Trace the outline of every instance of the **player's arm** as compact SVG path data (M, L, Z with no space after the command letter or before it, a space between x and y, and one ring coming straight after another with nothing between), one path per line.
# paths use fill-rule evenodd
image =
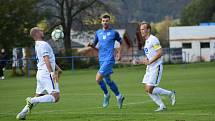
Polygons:
M62 69L56 64L56 72L60 74L62 73Z
M156 51L156 55L149 61L148 59L145 63L145 65L149 65L155 62L156 61L162 56L163 52L162 48L159 42L158 42L154 44L153 43L153 47Z
M43 57L43 58L48 70L51 75L54 81L55 79L56 81L56 75L53 69L52 68L51 63L49 59L49 57L50 56L46 55L44 56Z
M163 52L161 47L160 49L156 50L156 54L152 60L147 62L149 63L147 65L151 64L156 61L161 57Z
M121 43L119 47L120 48L115 49L117 50L116 53L117 51L116 56L118 61L122 60L121 59L121 52L122 48Z
M98 50L96 47L96 46L98 42L98 38L97 34L95 34L95 38L92 44L90 41L87 45L89 47L91 47L97 50Z
M122 40L118 32L116 32L115 39L116 40L120 43L119 48L117 48L117 50L116 53L117 51L116 56L118 61L122 60L121 59L122 43Z
M62 73L62 69L56 64L56 71L55 69L56 77L56 82L58 82L61 74Z

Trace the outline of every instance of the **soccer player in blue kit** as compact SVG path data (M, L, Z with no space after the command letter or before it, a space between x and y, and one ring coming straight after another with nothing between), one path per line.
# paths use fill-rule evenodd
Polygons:
M118 41L121 45L122 41L122 40L118 32L110 28L109 21L110 23L110 16L108 15L103 15L101 19L102 23L103 29L96 30L95 39L93 43L88 43L88 46L95 48L97 44L98 50L98 55L100 68L96 75L96 80L99 85L104 93L103 107L106 108L109 104L110 95L106 86L106 84L107 84L114 93L117 99L119 109L121 109L123 104L124 99L125 99L119 91L119 90L116 84L112 79L111 81L111 74L113 73L112 69L115 63L115 60L114 55L115 49L114 47L115 41ZM121 52L120 54L121 46L116 56L118 61L121 59Z

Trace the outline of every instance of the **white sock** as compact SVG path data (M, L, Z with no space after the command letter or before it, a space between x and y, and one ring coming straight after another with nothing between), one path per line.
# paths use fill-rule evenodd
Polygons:
M23 113L27 113L28 111L28 106L26 105L22 110L21 112Z
M161 87L155 87L152 92L152 94L159 94L160 95L161 94L166 95L170 95L172 92L168 90L160 88Z
M32 104L36 103L40 103L51 102L55 102L55 98L51 95L43 95L45 96L35 97L31 98L31 103L34 103Z
M119 95L116 96L117 100L119 100L122 96L120 92Z
M148 93L148 94L151 98L157 105L161 107L165 107L165 106L159 95L152 94Z
M109 95L109 93L105 94L104 93L104 97L108 97Z

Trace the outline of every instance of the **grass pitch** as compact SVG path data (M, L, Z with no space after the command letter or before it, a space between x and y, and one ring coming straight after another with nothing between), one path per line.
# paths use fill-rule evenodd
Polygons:
M145 71L145 66L134 66L114 69L114 73L112 78L117 84L120 90L125 97L124 105L121 110L118 109L116 99L111 91L110 107L103 109L102 106L103 95L99 87L95 81L95 75L97 70L93 69L70 71L65 71L62 76L60 81L61 99L59 103L53 104L40 104L32 110L32 112L26 119L30 121L215 121L215 62L209 63L200 63L184 65L164 65L163 77L159 86L168 89L175 89L177 101L174 107L171 106L167 97L162 97L167 106L168 110L164 112L155 113L154 111L157 107L146 94L141 83L142 78ZM15 121L16 114L22 109L25 104L25 98L34 94L36 85L35 77L28 78L24 77L6 77L6 80L0 80L0 121Z

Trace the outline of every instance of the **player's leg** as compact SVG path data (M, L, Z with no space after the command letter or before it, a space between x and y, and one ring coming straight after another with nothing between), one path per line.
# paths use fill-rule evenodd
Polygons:
M110 75L113 73L112 69L114 62L110 61L105 61L100 63L100 68L97 74L98 75L101 77L102 77L101 80L104 76L104 78L106 82L109 86L112 91L113 91L116 96L117 96L121 93L119 93L117 85L110 79Z
M175 91L170 91L166 89L156 86L153 88L152 94L159 95L164 95L168 96L172 105L175 105L176 100L175 99ZM156 69L158 69L156 73L158 72L158 73L155 80L156 80L154 84L154 85L158 85L160 81L162 76L163 66L161 65Z
M108 106L109 104L110 94L108 92L105 82L103 80L103 76L98 72L97 71L96 78L97 84L99 85L102 90L104 94L103 105L104 108Z
M105 61L102 65L103 69L98 72L101 72L104 77L106 82L110 88L114 93L117 99L119 108L122 108L122 103L123 105L124 98L119 91L119 90L115 82L113 80L112 81L110 76L113 72L112 69L114 64L116 63L113 61Z
M153 94L152 92L154 88L155 87L151 85L147 85L146 83L145 88L145 90L153 101L159 106L158 109L154 110L157 111L162 111L166 110L166 107L161 98L158 94Z
M106 81L106 82L109 86L110 88L114 93L117 99L118 105L121 110L122 106L124 99L125 99L119 91L119 90L116 84L112 79L111 81L110 75L108 75L104 77Z
M171 105L174 106L176 102L175 92L176 93L174 90L172 91L167 90L159 87L155 87L153 90L152 94L165 95L167 95L169 98Z
M104 95L108 95L108 91L105 83L103 80L103 76L98 72L97 71L96 77L96 81L97 83L100 87L104 93Z
M30 98L28 98L28 100L30 104L41 103L54 103L59 101L60 97L60 94L58 89L57 91L54 85L54 83L52 83L52 84L47 81L49 80L46 80L46 84L44 84L45 88L45 90L49 93L47 94L42 96Z
M114 93L116 97L122 96L121 95L116 84L112 79L111 81L110 75L108 75L104 77L106 82L110 88Z
M160 109L166 109L166 107L162 101L159 95L158 94L154 94L152 93L154 88L155 86L156 88L156 80L157 82L156 77L158 72L156 72L158 71L151 68L148 67L146 70L146 74L144 75L143 82L141 82L145 84L144 88L145 90L153 101L158 105Z
M53 103L58 101L60 97L60 93L58 92L60 92L59 88L56 88L55 83L55 82L52 78L49 73L43 70L40 70L39 72L38 70L37 79L38 80L36 92L38 94L42 94L42 93L44 90L48 92L48 94L42 96L30 98L27 98L27 100L28 104L43 103Z
M26 103L27 103L21 111L21 112L18 113L16 117L17 119L22 120L26 118L27 114L29 114L31 110L32 109L39 103L33 103L35 104L28 103L28 98L26 98ZM35 94L35 97L37 97L45 95L46 94Z
M35 105L39 103L31 103L31 100L30 102L31 98L29 97L27 98L26 99L26 104L22 110L20 110L22 111L18 113L16 117L18 120L22 120L26 118L27 114L29 114L31 110L34 106L37 106ZM42 84L39 79L39 75L40 75L38 71L37 73L37 77L36 75L37 81L37 85L36 90L35 97L39 97L41 95L44 90L44 88Z

